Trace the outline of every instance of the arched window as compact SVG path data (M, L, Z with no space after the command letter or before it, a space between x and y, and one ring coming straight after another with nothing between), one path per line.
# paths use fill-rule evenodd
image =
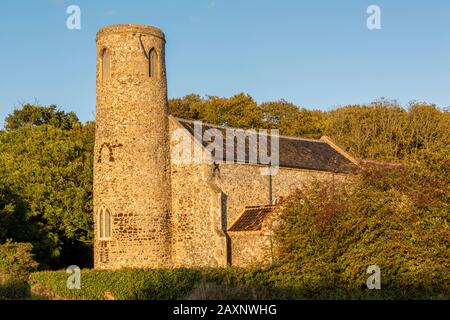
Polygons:
M104 217L103 208L101 208L99 212L99 237L100 239L104 238L104 229L103 225Z
M111 223L111 214L109 209L102 206L99 210L98 217L99 237L100 240L106 240L111 238L111 233L112 228Z
M108 50L106 49L104 49L102 53L102 79L105 80L109 79L110 75L110 55Z
M111 215L109 210L107 208L105 211L105 221L104 226L105 230L105 238L110 238L111 236Z
M153 48L152 48L149 53L149 57L148 55L149 61L149 76L152 77L158 78L159 76L159 71L158 56L155 49Z

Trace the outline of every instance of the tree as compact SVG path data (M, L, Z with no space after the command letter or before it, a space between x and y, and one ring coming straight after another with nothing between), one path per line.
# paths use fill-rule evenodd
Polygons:
M276 230L276 260L273 272L275 281L285 285L296 287L318 297L331 293L337 294L336 288L340 288L342 294L376 296L375 291L364 290L367 277L367 266L378 265L382 271L382 289L378 294L390 298L428 298L441 295L447 298L450 294L449 254L448 239L450 183L449 177L450 163L443 155L435 155L413 165L367 165L351 185L341 185L338 189L318 181L307 189L299 190L285 202L279 226Z
M293 104L288 102L284 100L263 103L259 106L262 113L262 122L267 129L279 129L283 134L287 134L293 123L299 111L298 107Z
M79 125L80 123L77 116L73 112L67 113L58 109L54 104L48 107L28 104L25 104L19 109L14 110L12 114L6 117L5 122L5 126L6 130L13 130L25 126L33 127L46 124L67 130L73 129L75 125Z
M26 204L27 209L26 218L23 223L33 222L39 231L38 235L29 231L27 240L14 233L11 237L15 241L31 242L38 261L42 264L48 266L58 266L64 262L65 255L61 255L64 247L67 252L72 250L79 251L80 246L89 251L93 236L92 219L92 177L94 134L94 122L84 125L74 122L68 127L67 120L62 120L60 113L53 113L56 118L49 117L43 122L34 120L30 122L16 121L11 122L24 124L14 129L11 127L0 135L0 185L9 186L12 193L19 195L22 202ZM49 107L47 111L38 106L35 113L29 105L24 112L15 110L15 115L36 114L43 110L45 115L51 114L55 108ZM71 257L72 261L79 262L77 257ZM16 216L20 217L20 210L16 212ZM83 265L90 265L86 260ZM7 208L11 212L11 204Z
M215 96L209 96L205 99L195 94L188 95L180 99L174 99L170 100L170 105L171 111L174 116L192 120L201 120L208 123L243 128L259 128L261 125L261 112L253 98L247 94L241 93L229 98L223 98Z
M204 102L200 96L196 94L191 94L184 97L176 99L172 99L169 101L169 105L171 112L173 116L189 120L200 120L202 110Z

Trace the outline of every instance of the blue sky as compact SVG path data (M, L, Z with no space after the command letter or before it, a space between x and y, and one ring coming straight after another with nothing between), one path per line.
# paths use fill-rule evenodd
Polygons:
M166 57L170 97L180 97L189 93L229 96L241 92L249 93L259 102L283 98L305 108L325 110L346 104L367 103L381 97L397 99L404 105L413 100L426 101L443 107L450 106L450 1L446 0L388 0L305 1L293 0L165 0L122 0L18 0L2 2L0 8L0 127L5 116L24 102L38 102L46 105L55 103L67 111L75 111L82 121L94 119L95 105L95 34L101 26L118 23L137 23L157 26L165 32L167 40ZM81 7L81 30L67 30L66 25L66 9L71 3ZM366 26L367 7L372 4L380 5L382 29L369 31Z

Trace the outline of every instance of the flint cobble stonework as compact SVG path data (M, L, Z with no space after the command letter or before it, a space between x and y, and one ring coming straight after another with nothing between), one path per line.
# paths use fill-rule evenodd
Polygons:
M208 162L183 164L175 163L172 158L176 142L172 137L176 131L182 131L192 148L196 145L202 147L176 118L169 116L165 64L165 36L159 29L141 25L116 25L103 28L97 33L97 94L94 178L94 266L100 269L114 269L128 267L170 268L175 267L221 267L229 265L248 266L271 262L273 236L268 228L248 232L228 231L233 224L247 207L269 205L289 195L298 188L303 188L316 179L324 183L335 183L348 178L346 174L297 168L279 168L278 173L271 178L261 174L262 165L218 163L207 157Z
M97 268L142 267L168 267L172 266L171 243L171 205L170 166L168 136L168 117L167 89L164 58L165 35L157 28L135 25L117 25L101 29L97 35L97 85L96 134L94 176L94 209L96 213L101 206L108 207L112 216L112 234L110 239L99 240L98 216L95 214L95 242L94 263ZM148 53L152 48L157 51L159 68L157 77L149 77L148 60L143 51L143 46ZM103 67L104 50L107 50L109 58L109 77L104 77Z

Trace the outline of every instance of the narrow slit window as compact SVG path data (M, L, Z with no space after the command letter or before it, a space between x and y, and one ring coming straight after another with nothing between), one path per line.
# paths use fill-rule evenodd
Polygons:
M149 53L149 76L157 78L159 70L158 69L158 56L154 48L152 48Z
M103 209L101 208L99 212L99 239L104 238L104 228L103 224L104 218Z
M102 79L105 80L109 79L110 77L110 55L108 50L106 49L104 49L102 55Z
M105 238L110 238L111 236L111 215L109 210L107 209L106 208L105 215L105 222L104 227L105 225L105 230L104 234Z

